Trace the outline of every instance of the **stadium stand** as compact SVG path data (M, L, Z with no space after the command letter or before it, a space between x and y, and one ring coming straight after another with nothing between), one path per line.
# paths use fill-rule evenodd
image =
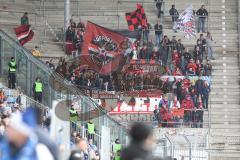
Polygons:
M236 0L227 1L213 0L204 0L196 1L188 0L174 1L176 0L168 1L166 0L164 6L165 13L162 19L164 32L170 37L176 36L182 39L184 45L192 48L196 44L196 40L187 40L179 33L173 33L171 19L168 15L168 11L174 3L180 13L191 3L196 11L202 4L206 4L206 7L209 13L209 17L207 21L207 30L211 32L215 41L217 42L214 46L215 56L216 60L211 61L213 68L210 98L209 117L206 121L207 125L203 128L209 128L208 137L209 144L207 148L211 159L239 159L240 155L238 151L240 146L239 135L240 128L239 123L239 116L240 112L239 105L239 45L239 40L238 19L239 15L238 6L240 2ZM3 30L13 37L15 37L11 29L18 25L23 12L29 11L30 22L36 23L33 25L36 35L33 41L25 46L31 51L37 44L40 48L44 56L55 57L61 57L65 55L60 45L56 43L57 39L61 39L62 24L63 18L64 2L59 0L39 1L22 0L20 1L4 1L0 4L1 8L0 15L4 15L0 20L0 25ZM83 22L89 20L109 28L118 29L128 29L124 17L125 12L132 11L138 1L109 0L103 1L90 0L88 1L75 1L71 3L71 8L72 18L75 22L79 22L80 17ZM140 1L144 7L149 21L152 26L156 23L156 16L155 3L150 0ZM150 31L150 38L154 39L154 32ZM196 159L208 159L204 153L202 158L196 157ZM176 153L179 159L179 155L186 156L182 153ZM180 145L173 139L169 141ZM155 129L155 132L161 132L161 129ZM56 65L57 60L54 59Z

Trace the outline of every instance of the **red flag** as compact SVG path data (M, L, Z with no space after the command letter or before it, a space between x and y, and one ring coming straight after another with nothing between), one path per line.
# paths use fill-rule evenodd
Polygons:
M34 33L31 28L30 25L22 25L16 28L14 28L15 33L20 44L23 45L32 39L34 35Z
M124 55L126 51L131 45L127 37L125 37L120 34L103 27L102 27L91 22L88 22L87 24L85 36L82 53L80 60L80 64L82 65L86 65L87 64L89 68L94 70L100 73L101 74L108 74L119 69L124 65L126 58Z

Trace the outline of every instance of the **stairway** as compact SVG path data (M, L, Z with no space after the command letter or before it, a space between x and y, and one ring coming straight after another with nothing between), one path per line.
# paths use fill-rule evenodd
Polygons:
M183 43L192 49L196 42L196 39L186 40L181 33L174 33L172 30L171 18L168 11L173 3L180 12L192 4L195 10L199 9L203 3L209 12L208 25L208 31L211 32L216 43L214 47L216 60L212 61L213 66L212 87L210 98L210 106L209 111L211 115L210 136L210 145L209 147L212 160L239 159L240 157L240 127L240 88L239 81L240 77L239 72L239 48L238 43L239 41L237 24L238 18L238 0L179 0L165 0L165 11L163 20L164 24L164 34L171 38L174 35L182 39ZM110 0L86 0L82 1L71 1L71 11L72 17L77 24L80 18L85 22L89 20L100 25L113 29L127 29L124 13L133 11L138 1ZM47 0L45 3L45 15L50 26L57 30L63 29L64 7L64 0ZM41 10L39 0L1 0L0 6L2 10L5 6L12 10L34 12L39 13ZM16 13L1 12L0 27L15 37L11 29L19 24L19 20L22 14ZM45 40L50 43L45 43L42 48L44 55L53 56L63 56L64 54L60 45L54 43L56 38L47 30ZM36 34L32 42L25 46L31 50L36 44L40 44L44 37L44 19L37 14L36 19L35 32ZM149 23L153 26L156 22L156 8L153 0L139 0L143 5L148 18ZM30 21L35 23L35 17L30 15ZM153 30L150 35L150 39L155 39Z
M239 96L240 98L239 74L239 70L238 33L237 24L238 10L238 1L236 0L228 1L228 2L216 0L210 0L210 7L213 12L214 16L209 18L210 23L214 25L215 30L218 30L218 34L216 33L212 36L218 40L219 46L219 52L221 46L223 51L216 53L216 59L213 63L213 70L214 70L212 78L212 89L210 97L211 105L210 111L211 115L210 142L211 158L212 160L239 159L240 157L240 103Z
M19 1L11 0L1 0L0 7L0 28L6 32L12 37L16 37L14 32L13 29L14 28L20 25L20 19L24 12L28 12L29 14L29 20L32 27L35 33L33 38L31 41L24 45L27 49L31 50L32 49L36 46L40 47L40 50L43 54L43 56L50 57L58 57L65 56L62 46L56 43L57 41L55 37L51 32L51 31L47 25L45 25L45 19L43 19L41 15L37 12L36 4L31 1L27 0L17 0ZM44 43L44 41L48 42L49 43Z

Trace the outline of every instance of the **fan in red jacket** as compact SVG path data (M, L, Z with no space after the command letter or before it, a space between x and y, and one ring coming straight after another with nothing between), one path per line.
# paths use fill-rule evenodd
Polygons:
M183 89L184 88L189 88L191 84L191 83L190 79L186 78L182 80Z
M185 99L183 100L181 104L181 108L183 108L187 110L189 110L190 108L190 110L194 108L194 104L192 100L190 95L187 95Z
M180 54L176 51L178 50L173 50L172 57L172 61L175 61L177 66L179 66L180 60Z
M191 120L192 112L193 107L194 109L194 104L192 100L190 95L185 96L187 97L182 101L181 107L184 108L184 119L186 123L187 121L187 126Z
M162 125L163 127L167 127L168 126L168 122L170 122L172 118L172 114L171 113L166 105L167 104L163 104L163 105L160 110L160 116L163 123Z
M173 74L173 76L182 76L182 74L181 70L177 67Z
M196 64L193 59L190 59L190 61L187 66L187 69L192 68L192 70L195 74L197 69L198 68Z

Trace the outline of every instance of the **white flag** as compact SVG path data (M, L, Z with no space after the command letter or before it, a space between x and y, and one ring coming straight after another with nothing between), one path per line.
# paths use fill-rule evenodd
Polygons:
M182 12L177 20L176 27L180 29L179 30L185 35L183 36L187 38L196 37L196 31L195 18L193 12L193 8L194 7L190 6Z

